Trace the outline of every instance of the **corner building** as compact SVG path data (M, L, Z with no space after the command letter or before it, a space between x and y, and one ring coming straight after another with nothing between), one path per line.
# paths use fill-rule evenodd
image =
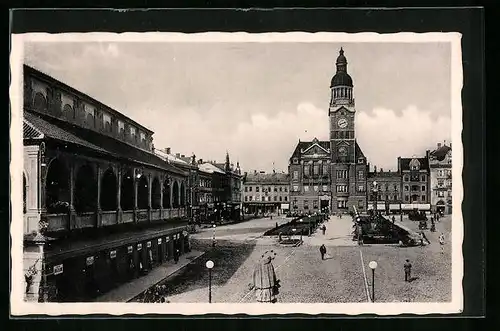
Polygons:
M353 82L347 70L347 60L341 47L336 63L336 72L331 81L330 87L331 95L329 107L330 135L329 141L320 141L316 138L308 143L299 141L289 161L289 173L291 177L290 198L292 212L311 213L323 211L330 212L346 212L354 206L361 211L366 210L366 181L368 169L366 159L356 140L355 127L355 103L353 91Z

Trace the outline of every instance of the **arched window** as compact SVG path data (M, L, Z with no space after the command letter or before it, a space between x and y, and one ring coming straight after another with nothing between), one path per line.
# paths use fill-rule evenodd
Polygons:
M156 177L155 177L152 184L152 208L155 209L160 209L161 207L161 187L159 179Z
M97 186L95 174L93 168L89 165L83 165L78 171L76 176L75 187L75 192L74 196L75 202L75 210L78 212L91 212L96 210L97 196Z
M69 171L63 162L56 158L50 162L47 172L45 187L45 206L49 214L54 213L64 213L68 211L70 199L69 182Z
M163 187L163 208L169 209L170 207L171 209L171 203L170 188L171 190L170 183L170 179L168 178L166 179L165 179Z
M137 195L138 193L137 199L137 203L138 209L146 209L148 208L149 192L149 188L148 181L146 177L147 176L142 175L139 179L138 186Z
M47 109L47 101L45 97L42 93L39 92L35 94L34 101L34 108L39 111L46 111Z
M23 172L23 213L26 213L27 209L27 183L25 174Z
M103 211L112 211L117 209L117 203L116 199L117 195L117 180L112 168L108 168L104 173L102 177L101 183L100 206Z
M172 204L173 208L179 208L179 186L177 182L178 181L174 181L173 186L173 200Z
M185 200L185 196L186 192L185 191L185 187L184 182L182 182L180 188L180 207L185 207L186 202Z
M133 178L132 171L128 171L123 175L121 185L121 192L120 199L121 209L124 211L129 211L134 209L134 183Z

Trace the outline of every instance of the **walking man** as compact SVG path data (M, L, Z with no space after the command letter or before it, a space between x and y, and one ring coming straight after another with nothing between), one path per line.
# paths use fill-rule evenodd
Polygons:
M326 252L326 248L324 244L323 243L320 247L321 259L324 260L325 258Z
M394 225L395 221L395 217L393 214L392 218L392 222Z
M444 247L445 241L444 235L442 232L439 237L439 241L441 248L441 252L443 255L444 251Z
M326 227L324 224L322 227L322 232L324 236L326 232Z
M410 259L406 259L406 261L404 265L405 278L405 282L407 282L411 281L411 272L412 266L409 260Z

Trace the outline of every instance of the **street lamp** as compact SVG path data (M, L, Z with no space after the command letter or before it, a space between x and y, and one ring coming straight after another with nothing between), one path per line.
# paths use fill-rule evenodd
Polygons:
M377 212L378 196L378 185L377 181L373 181L373 185L374 203L374 214L375 216Z
M214 266L214 262L210 260L209 259L206 263L206 267L208 268L209 274L209 303L211 303L212 299L212 293L211 289L212 277L211 271Z
M216 224L214 224L213 227L213 238L212 247L215 247L216 245Z
M377 263L376 261L371 261L369 264L370 269L371 267L372 273L372 302L375 302L374 289L375 270L376 269L378 264Z

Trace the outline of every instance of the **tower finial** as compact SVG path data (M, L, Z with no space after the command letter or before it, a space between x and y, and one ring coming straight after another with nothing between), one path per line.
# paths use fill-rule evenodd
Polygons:
M340 55L343 55L344 53L343 48L342 46L339 52Z

